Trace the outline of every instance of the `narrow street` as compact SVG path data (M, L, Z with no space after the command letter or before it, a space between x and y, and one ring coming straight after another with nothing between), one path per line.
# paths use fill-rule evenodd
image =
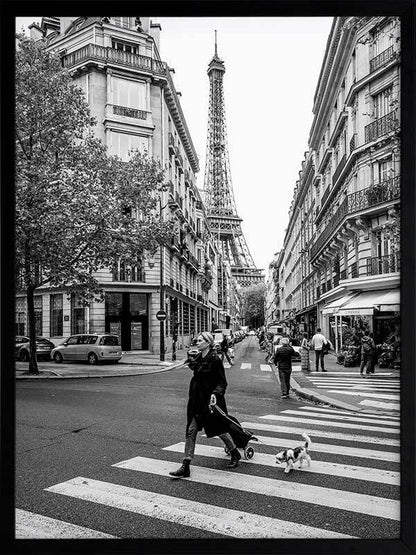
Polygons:
M251 461L243 459L234 471L224 468L228 458L218 437L208 439L200 432L190 479L174 480L168 475L182 460L187 392L191 372L185 366L155 374L103 379L18 381L16 412L16 518L18 538L222 538L392 538L399 537L399 416L353 413L307 402L297 398L282 400L278 382L253 336L236 345L235 366L226 369L228 388L226 395L229 412L259 439L250 443L256 451ZM301 445L303 430L311 437L311 466L284 473L284 465L276 465L275 454L284 448Z

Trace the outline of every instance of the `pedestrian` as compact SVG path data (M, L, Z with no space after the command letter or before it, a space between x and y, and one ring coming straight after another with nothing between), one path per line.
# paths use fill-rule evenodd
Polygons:
M308 336L307 333L304 333L303 336L301 343L301 371L309 373L310 371L310 361L309 356L310 344L308 340Z
M319 370L319 360L320 362L322 372L326 372L324 365L324 348L329 343L325 337L321 332L321 328L317 328L317 333L312 336L311 342L311 346L315 352L315 357L316 372L320 371Z
M212 406L217 405L224 413L228 414L224 395L227 387L227 383L223 365L214 347L214 338L210 332L202 332L197 339L197 346L200 353L194 360L188 364L193 373L190 383L187 407L187 420L183 463L177 470L169 473L174 478L190 477L190 465L193 458L196 444L197 433L204 428L207 437L219 436L224 443L231 456L231 460L226 467L235 469L241 456L228 430L228 422Z
M292 370L292 357L296 356L296 352L290 344L288 337L281 337L280 344L276 350L274 357L274 363L278 368L282 394L282 399L289 397L290 385L290 378Z
M229 352L229 342L228 338L225 334L220 344L220 349L222 357L222 361L223 361L225 357L230 365L230 366L234 365L230 357Z
M369 332L369 337L373 340L374 344L374 350L371 358L369 363L367 367L367 373L370 374L374 374L375 372L375 367L377 362L378 354L378 350L376 345L375 344L374 340L374 336L372 332Z
M371 365L374 354L376 350L375 344L373 339L368 333L364 333L363 337L361 339L361 355L360 372L360 376L363 377L371 372ZM365 374L363 373L365 368Z

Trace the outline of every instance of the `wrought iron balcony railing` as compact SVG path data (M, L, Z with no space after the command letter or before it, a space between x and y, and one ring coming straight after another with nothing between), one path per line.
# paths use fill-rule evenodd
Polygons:
M326 225L324 230L311 248L310 253L311 259L314 259L319 251L332 235L341 222L349 216L372 207L388 202L394 201L400 199L400 175L396 177L348 195L341 204L333 216L329 220Z
M146 56L125 52L109 47L102 46L90 43L73 52L62 56L62 63L64 67L69 68L89 60L98 62L102 62L132 67L145 70L159 74L166 75L166 68L164 62Z
M133 118L145 120L147 119L147 113L146 111L123 106L113 105L113 112L114 114Z
M393 47L394 46L391 46L370 60L370 72L373 72L381 67L385 65L395 57L395 53Z
M379 257L375 257L367 258L367 275L375 275L395 273L400 271L400 258L397 252L392 254Z
M377 119L373 122L364 128L365 134L365 142L367 143L372 141L387 134L396 130L399 126L399 122L397 116L397 110L395 110L382 117Z

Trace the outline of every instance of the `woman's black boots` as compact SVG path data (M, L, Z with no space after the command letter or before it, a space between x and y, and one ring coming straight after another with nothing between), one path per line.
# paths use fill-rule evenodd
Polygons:
M184 459L182 465L175 471L169 472L170 475L174 477L179 478L185 477L186 478L190 476L190 462L192 462L188 459Z
M227 468L234 468L238 466L238 463L241 458L241 455L237 448L235 448L230 452L231 456L231 460L229 464L228 463Z

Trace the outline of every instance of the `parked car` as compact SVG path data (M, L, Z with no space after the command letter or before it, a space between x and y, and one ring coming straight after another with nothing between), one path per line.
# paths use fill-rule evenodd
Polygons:
M29 346L30 342L28 337L24 336L16 336L15 341L15 350L16 358L21 361L25 362L29 361ZM52 350L55 346L55 344L49 340L43 337L36 337L36 351L37 359L39 360L43 358L50 360L50 354Z
M85 361L92 365L102 362L110 361L117 362L122 358L122 352L119 337L115 335L107 334L78 334L70 337L62 343L53 349L50 356L56 363L60 363L64 361Z

